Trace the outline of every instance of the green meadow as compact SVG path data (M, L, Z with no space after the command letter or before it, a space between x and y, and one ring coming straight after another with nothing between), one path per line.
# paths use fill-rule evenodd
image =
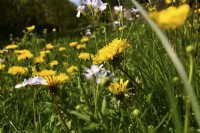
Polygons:
M129 12L130 16L124 13L124 6L111 7L100 0L100 5L93 0L92 3L84 3L85 7L76 8L81 15L73 16L87 19L90 25L83 27L75 33L71 33L62 34L62 29L55 28L51 30L43 29L42 34L37 33L37 26L31 25L23 28L22 37L9 37L9 42L0 51L0 133L63 133L140 133L196 133L200 132L200 58L199 36L200 28L199 22L198 3L191 7L181 1L170 3L158 8L156 3L144 3L140 4L134 0L131 1L134 9ZM110 17L110 22L106 22L103 17Z

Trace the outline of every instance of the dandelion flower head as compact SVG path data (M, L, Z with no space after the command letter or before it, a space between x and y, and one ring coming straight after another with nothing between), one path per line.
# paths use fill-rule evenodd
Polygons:
M14 42L11 44L6 46L5 49L7 50L11 49L15 49L18 48L18 44L17 46Z
M50 67L54 67L54 66L58 65L58 61L56 60L55 60L50 63Z
M64 73L60 73L62 74L57 75L43 76L43 77L46 81L47 82L47 86L51 86L49 87L55 86L61 84L62 84L69 81L69 77Z
M31 32L32 31L35 29L35 25L30 26L26 27L27 30Z
M115 39L110 43L106 46L99 50L98 52L93 59L93 63L96 64L97 64L108 61L109 60L114 60L112 59L118 56L125 50L130 47L130 44L125 40L127 39L117 39L119 38Z
M171 6L168 8L159 12L156 11L152 12L149 13L149 17L153 19L157 24L160 28L167 29L175 29L180 26L183 25L186 19L189 12L190 7L188 6L190 5L184 4L178 7Z
M68 46L72 47L76 47L78 44L79 43L75 41L68 44L70 45Z
M83 36L85 37L82 37L81 41L80 39L81 43L86 43L90 40L89 39L87 36Z
M83 52L85 53L80 53L78 57L79 59L88 60L93 57L93 55L89 53Z
M9 74L16 75L18 74L23 75L27 73L28 72L28 68L20 66L13 66L9 68L8 71Z
M75 74L76 71L78 71L78 67L76 66L71 65L73 66L71 66L65 70L71 75Z
M110 92L116 95L119 95L125 93L126 91L127 86L129 81L127 79L124 83L122 78L121 80L120 78L120 82L115 82L111 83L109 87L108 88Z

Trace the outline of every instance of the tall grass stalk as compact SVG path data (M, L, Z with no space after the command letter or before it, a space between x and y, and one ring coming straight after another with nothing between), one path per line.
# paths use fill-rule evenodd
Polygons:
M177 71L180 77L183 82L183 84L187 93L188 93L191 104L193 108L194 114L199 127L200 127L200 113L199 104L193 88L189 81L188 77L182 63L181 62L177 55L172 49L171 45L168 40L167 38L154 22L148 17L147 13L137 1L133 0L131 0L134 5L138 8L142 15L146 20L152 28L155 31L159 38L162 43L163 47L165 48Z

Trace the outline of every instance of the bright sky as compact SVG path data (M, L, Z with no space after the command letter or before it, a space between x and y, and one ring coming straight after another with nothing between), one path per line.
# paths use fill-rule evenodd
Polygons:
M79 4L80 6L80 0L68 0L78 6Z

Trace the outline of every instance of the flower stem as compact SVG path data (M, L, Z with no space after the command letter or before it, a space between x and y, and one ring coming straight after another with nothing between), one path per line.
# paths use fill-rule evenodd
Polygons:
M56 107L56 110L60 118L61 122L64 126L68 133L69 131L70 133L70 130L66 124L65 122L62 114L60 108L57 103L55 103Z
M135 80L135 79L130 76L122 67L118 66L119 69L131 80L133 84L134 84L140 89L144 91L145 91Z
M187 93L185 91L185 114L184 129L184 133L187 133L188 132L189 122L189 118L190 104L190 100ZM194 57L192 53L190 53L190 63L189 78L189 83L192 84L193 75L194 69Z
M55 99L55 95L53 94L51 95L53 99L53 101L56 107L56 111L60 118L60 120L63 125L67 131L68 132L70 132L70 130L68 126L66 124L64 120L63 116L61 112L61 110L59 106L56 102Z

